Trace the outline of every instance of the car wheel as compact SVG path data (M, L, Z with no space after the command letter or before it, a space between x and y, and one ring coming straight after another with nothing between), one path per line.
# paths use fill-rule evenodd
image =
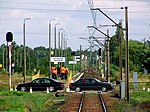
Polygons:
M75 90L76 92L80 92L81 90L81 88L80 87L76 87Z
M103 86L101 89L102 92L107 92L107 87Z
M50 88L49 86L49 91L52 92L56 91L55 90L55 89L52 85Z
M21 87L21 91L25 91L27 89L25 87Z

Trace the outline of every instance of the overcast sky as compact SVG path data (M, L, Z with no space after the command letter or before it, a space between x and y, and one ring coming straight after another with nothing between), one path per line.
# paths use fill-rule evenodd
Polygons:
M25 22L26 26L26 45L33 48L40 46L48 47L48 26L49 20L54 19L52 18L57 18L57 20L52 22L52 42L54 40L54 25L59 22L63 22L57 26L57 32L58 34L58 29L62 28L66 28L69 35L65 37L68 38L68 46L75 50L79 49L80 45L87 47L90 44L86 40L78 38L88 38L89 34L89 29L86 27L89 25L93 25L93 21L92 17L88 3L88 0L12 0L0 0L0 45L5 42L5 38L6 32L11 31L14 35L14 41L19 45L23 44L23 22L25 18L29 17L33 17L32 19ZM124 28L125 24L124 10L120 9L120 7L128 6L129 10L129 37L130 39L142 41L145 38L149 39L150 35L150 0L93 0L94 8L99 8L103 11L118 23L122 19ZM96 12L96 20L97 26L102 25L109 24L113 24L105 17L99 12ZM104 33L108 28L110 31L110 36L114 35L116 28L112 27L108 27L106 28L100 28ZM96 31L95 36L104 36L97 32ZM53 42L51 47L55 47L54 46Z

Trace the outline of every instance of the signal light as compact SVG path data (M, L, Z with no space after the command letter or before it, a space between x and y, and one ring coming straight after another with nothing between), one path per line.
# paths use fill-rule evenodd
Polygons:
M12 42L13 38L13 34L11 32L7 32L6 35L6 41L8 42Z
M99 48L98 53L99 56L101 56L101 48Z

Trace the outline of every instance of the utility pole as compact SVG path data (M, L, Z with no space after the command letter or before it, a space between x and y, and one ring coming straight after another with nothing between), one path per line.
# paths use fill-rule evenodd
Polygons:
M4 54L5 50L4 47L5 45L3 43L3 63L2 67L3 65L3 71L4 69Z
M120 80L124 79L122 77L122 28L121 30L122 26L122 21L120 19L119 24L121 28L119 28L119 42L120 52L119 61L120 75Z
M52 35L51 29L51 25L52 23L51 22L55 20L56 20L56 18L54 19L49 20L48 26L49 36L49 54L48 52L49 56L49 79L51 76L51 33ZM38 56L37 58L37 63L38 61Z
M80 73L81 71L81 67L82 55L82 49L80 44Z
M11 74L12 68L11 70L12 66L11 59L12 53L11 52L12 46L13 34L11 32L7 32L6 37L6 39L8 47L9 51L8 49L9 59L9 87L11 92L12 81Z
M12 69L11 63L12 65L11 60L11 48L12 50L11 42L8 42L8 44L9 52L8 50L9 56L9 77L10 75L9 82L9 87L11 92L12 80L11 76L12 72L10 71L12 71L11 67Z
M60 44L61 38L61 30L64 30L64 28L60 28L58 32L58 44L59 54L58 52L59 56L57 57L60 57L61 53L61 48Z
M23 38L24 50L24 75L23 73L24 78L23 82L25 83L26 81L26 52L25 39L25 20L26 20L25 18L23 25Z
M22 67L22 53L20 53L20 67Z
M56 42L57 38L56 40L56 35L57 27L56 29L57 25L60 25L60 23L56 23L54 27L54 55L55 57L58 56L57 53Z
M18 54L18 48L16 49L17 55L17 59L16 66L19 66L19 54L18 56L19 52Z
M102 69L101 71L102 67L102 62L101 64L102 60L102 56L99 56L99 66L100 76L102 76L102 72L101 73ZM103 78L104 77L102 77L102 78Z
M107 79L108 77L107 81L110 82L110 61L109 48L109 37L106 37L107 39ZM107 35L109 36L109 30L107 30Z
M92 51L91 40L90 41L90 58L89 65L91 68L92 64Z
M29 65L28 66L30 71L30 49L28 49L28 55L29 61Z
M14 58L13 60L13 64L12 69L13 67L13 74L15 71L14 70L16 59L15 54L16 56L15 46L16 45L12 46L15 48L13 49L14 55L13 59Z
M121 9L125 9L125 23L126 37L126 45L125 52L126 50L125 55L125 67L126 81L126 92L127 102L129 102L129 55L128 40L128 7L121 7ZM123 29L119 26L121 25L119 25L112 19L99 8L95 8L97 9L90 9L93 10L98 10L100 12L107 18L116 25L120 28Z
M6 72L8 72L8 46L6 46Z
M105 59L105 63L104 72L104 76L106 77L106 81L108 79L107 76L108 78L107 71L107 42L105 37L105 52L104 50L105 54L104 52L105 57L104 55Z
M24 76L23 81L25 84L26 80L26 76L27 72L26 67L26 37L25 33L26 29L25 30L26 26L25 24L26 20L30 20L32 18L25 18L23 22L23 44L24 48L23 46L24 50L24 75L23 73Z
M120 75L120 80L122 81L123 80L122 73L122 34L123 36L122 31L122 20L119 21L119 26L121 26L117 28L119 28L119 44L120 50L119 57L119 61ZM121 98L121 86L120 88L120 92L119 93Z
M128 40L128 7L125 7L125 21L126 35L126 51L125 58L126 56L125 65L126 79L126 92L127 102L129 102L129 50L128 45L129 47Z
M64 52L65 58L65 66L67 66L67 39L65 39L65 54Z
M98 59L99 57L98 62L98 70L100 74L100 75L103 79L102 73L101 75L101 59L102 55L101 57L102 52L101 54L101 48L99 48L98 51Z
M63 55L65 58L65 35L64 37L64 47L63 45L64 49L64 55Z
M54 31L54 55L55 57L57 53L56 52L56 26L55 24Z

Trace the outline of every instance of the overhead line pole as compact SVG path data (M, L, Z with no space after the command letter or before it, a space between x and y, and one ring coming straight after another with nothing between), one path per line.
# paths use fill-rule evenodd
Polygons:
M105 64L104 69L104 78L105 76L107 81L108 80L107 76L108 78L107 71L107 39L105 37L105 44L104 57L105 61L104 59Z
M93 10L98 10L99 11L110 20L116 25L120 28L122 29L117 23L106 14L99 8L94 8L96 9L90 9Z
M82 62L81 64L82 58L82 48L80 44L80 72L80 74L82 70L81 69L82 68L81 66Z
M120 53L119 60L120 74L120 80L124 79L122 77L122 30L123 29L119 28L119 41ZM122 21L120 19L119 24L121 28L122 26Z
M4 60L5 50L5 46L3 42L3 66L2 64L3 68L3 71L5 67L4 66Z
M126 93L127 97L127 102L129 102L129 49L128 36L128 7L125 7L125 19L126 33L126 55L125 53L126 59L126 63L125 61L126 65L126 71L125 69L126 73L126 89L127 95Z
M109 51L110 53L109 48L109 40L108 36L106 40L107 42L107 78L108 76L107 82L110 82L110 58ZM107 34L109 37L109 30L107 30Z
M110 63L109 61L108 63L109 59L109 58L108 54L109 55L108 51L109 53L108 49L109 51L108 46L109 48L108 43L110 42L108 42L110 37L108 32L107 30L107 34L106 34L97 28L93 26L88 26L88 28L92 27L107 37L105 47L106 51L104 52L106 52L105 57L106 55L105 60L106 64L107 63L106 65L107 65L107 70L106 71L106 67L105 65L105 70L106 80L109 81L111 80L109 80L110 76L110 72L109 74L110 70L110 68L108 68L109 67L111 66L107 64L111 64ZM108 79L108 77L109 77L109 78Z
M116 25L123 30L127 30L126 31L126 55L125 53L126 57L125 64L126 71L125 69L126 77L126 92L127 102L129 102L129 50L128 45L129 47L128 42L128 7L123 7L125 8L121 7L121 9L125 9L125 27L126 25L125 29L124 29L119 25L112 19L106 14L101 10L99 9L101 8L90 9L93 10L98 10L99 11L111 21Z
M107 29L107 34L106 34L97 28L93 26L89 26L87 27L92 27L107 37L106 40L105 49L106 49L105 53L106 51L105 57L106 55L105 60L107 67L107 71L106 69L106 65L105 67L105 71L106 79L109 83L110 79L110 63L109 50L109 41L110 35L109 37L109 32Z
M88 26L89 29L91 27L95 29L107 37L110 38L109 36L97 28L93 26Z

